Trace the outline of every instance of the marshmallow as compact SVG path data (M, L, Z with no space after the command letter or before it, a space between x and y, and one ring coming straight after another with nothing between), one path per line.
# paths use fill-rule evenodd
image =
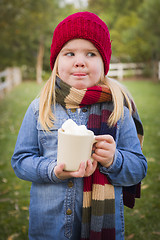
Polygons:
M85 125L82 125L78 126L72 119L70 119L66 120L63 124L62 127L61 127L64 132L69 134L78 135L88 135L88 130Z

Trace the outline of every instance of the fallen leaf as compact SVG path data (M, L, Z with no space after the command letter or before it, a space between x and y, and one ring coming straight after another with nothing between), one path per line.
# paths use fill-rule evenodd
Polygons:
M3 183L7 183L8 181L6 178L2 178L2 181Z
M129 234L131 235L127 236L126 240L128 240L133 239L134 235L135 234Z
M9 192L11 190L9 189L5 189L4 191L0 192L0 195L3 195Z
M13 216L17 214L18 214L17 210L11 210L13 211L9 211L8 214Z
M147 161L150 162L155 162L155 158L148 158Z
M147 185L143 185L142 184L141 189L143 189L143 190L148 188L150 186L146 184Z
M17 233L15 233L11 235L6 239L8 240L12 240L19 236L19 234Z
M14 189L17 190L21 189L21 186L20 185L16 185L15 184Z
M15 210L18 211L19 211L19 207L17 203L15 203Z
M18 190L17 192L16 190L14 193L15 196L18 196L19 194Z
M132 213L131 214L133 217L135 214L139 214L139 210L138 209L134 209Z
M29 208L25 206L24 206L20 208L23 209L21 210L28 211Z
M27 228L25 227L27 226L22 226L22 232L25 233L26 233Z
M8 198L3 198L5 199L0 199L0 202L8 202L6 201L12 202L12 200Z
M159 235L160 237L160 232L152 232L152 234L157 235Z
M10 131L12 132L10 133L15 133L15 129L13 125L9 126Z

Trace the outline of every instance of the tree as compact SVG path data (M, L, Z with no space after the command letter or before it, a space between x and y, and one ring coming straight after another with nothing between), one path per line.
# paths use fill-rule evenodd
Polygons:
M145 0L138 12L139 16L141 16L141 23L139 27L139 32L141 29L141 35L143 35L145 39L148 43L149 47L149 51L151 59L156 60L160 60L160 17L159 13L160 11L160 1L158 0Z
M101 17L106 23L110 31L111 38L112 42L112 61L141 61L141 56L139 51L141 45L145 45L143 40L137 35L135 30L140 20L137 15L137 11L142 4L141 0L132 1L124 0L89 0L89 7L91 11L93 11Z
M27 0L15 0L11 1L3 0L0 3L1 10L0 23L1 38L0 47L1 56L0 54L1 65L0 67L3 68L7 66L20 65L26 65L31 67L36 65L37 56L43 58L43 52L44 44L48 37L51 37L51 33L57 21L58 9L59 11L58 2L55 0L41 0L37 1ZM42 59L37 61L42 64ZM40 54L36 54L39 52Z
M101 17L107 24L110 29L112 29L114 28L114 24L118 21L118 18L122 16L129 15L130 11L132 12L137 11L138 7L139 7L143 0L137 0L133 1L123 0L88 0L88 9Z
M130 61L137 62L146 61L149 57L147 52L148 50L148 45L145 40L138 32L137 25L138 27L140 23L140 19L135 12L130 12L130 14L119 17L114 25L114 30L113 28L110 32L112 41L112 50L113 54L116 58L118 60L122 62L132 62Z
M89 9L99 15L107 24L109 28L112 42L112 60L120 61L151 62L152 60L153 70L155 65L154 63L160 60L160 19L159 15L160 9L160 0L137 0L133 1L123 0L88 0Z
M138 15L140 19L139 25L137 27L137 33L140 37L145 43L144 47L145 45L145 54L143 54L144 58L150 65L150 67L152 71L152 75L154 79L158 78L158 61L160 61L160 18L159 14L160 10L160 1L158 0L145 0L141 6L138 11Z
M41 0L37 1L27 0L1 0L0 3L1 14L0 17L0 30L1 34L0 43L0 61L1 63L0 68L3 69L9 66L17 65L21 66L24 65L31 69L37 69L37 82L41 82L42 78L42 65L46 70L50 70L49 64L49 60L51 41L54 29L58 22L68 15L76 11L72 4L65 5L62 7L60 7L60 2L65 0Z

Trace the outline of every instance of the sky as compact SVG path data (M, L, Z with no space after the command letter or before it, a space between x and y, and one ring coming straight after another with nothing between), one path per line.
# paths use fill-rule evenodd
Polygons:
M77 0L79 1L71 0L65 0L66 3L72 3L76 6L74 7L78 7L76 8L80 7L80 2L85 8L87 5L87 0Z

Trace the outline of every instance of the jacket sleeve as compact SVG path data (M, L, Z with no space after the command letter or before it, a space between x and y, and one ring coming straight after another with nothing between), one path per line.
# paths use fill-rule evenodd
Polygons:
M147 168L147 161L145 157L142 152L140 143L137 134L136 128L132 117L131 117L127 108L124 108L124 116L123 120L120 120L117 127L118 127L118 132L117 130L118 135L116 141L116 150L114 160L112 165L108 168L102 167L101 165L100 170L101 172L107 175L113 185L118 186L130 186L134 185L138 183L146 176Z
M23 120L18 136L15 148L14 153L11 160L11 164L14 170L17 177L21 178L21 179L37 183L45 183L54 182L55 179L56 181L56 176L54 179L51 177L53 168L56 164L56 158L54 162L54 160L49 158L43 157L40 153L38 142L38 141L37 118L33 110L32 104L31 104L28 109Z

